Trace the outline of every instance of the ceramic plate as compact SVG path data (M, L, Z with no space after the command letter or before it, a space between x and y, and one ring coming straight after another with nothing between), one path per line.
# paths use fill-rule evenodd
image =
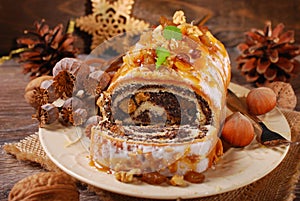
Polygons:
M187 187L159 186L144 184L139 185L122 183L116 180L113 175L98 170L91 166L89 161L88 140L84 138L78 138L82 135L79 127L65 127L58 125L52 125L48 128L41 128L39 131L40 141L45 151L51 160L61 169L72 176L88 184L113 192L126 195L144 198L165 199L190 198L202 197L214 195L233 190L251 183L265 176L280 164L287 152L289 147L285 146L272 148L268 148L260 145L255 141L245 148L232 148L227 151L215 167L205 172L206 179L204 183L198 184L191 184ZM276 108L274 110L260 117L270 128L281 133L288 139L290 139L290 128L283 114ZM247 94L248 90L236 84L231 84L230 88L240 96Z

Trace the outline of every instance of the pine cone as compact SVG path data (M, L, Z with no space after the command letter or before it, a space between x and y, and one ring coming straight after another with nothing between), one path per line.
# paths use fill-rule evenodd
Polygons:
M290 30L283 33L284 25L285 24L279 23L272 31L271 22L267 21L263 30L255 29L245 33L246 37L246 41L238 45L238 49L241 51L241 55L237 59L239 69L245 77L248 82L252 82L257 85L261 85L275 81L289 82L290 78L298 74L300 67L300 62L293 58L300 54L300 47L293 44L294 42L294 31Z
M41 20L40 22L35 22L35 26L36 30L32 31L24 30L24 36L17 39L18 45L23 48L28 48L19 55L20 59L19 61L22 65L24 74L30 73L31 80L42 75L52 75L52 70L54 66L57 62L63 58L68 57L75 57L77 50L73 45L75 38L71 33L63 33L63 24L58 24L54 29L50 29L48 25L45 22L45 20Z

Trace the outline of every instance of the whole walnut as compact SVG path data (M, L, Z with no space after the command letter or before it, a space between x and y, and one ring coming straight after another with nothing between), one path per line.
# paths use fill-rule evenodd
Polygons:
M66 174L62 172L44 172L42 173L38 173L25 178L16 183L9 193L8 201L22 201L26 200L35 201L68 201L70 200L75 201L79 200L79 193L77 189L76 184L73 178Z
M274 82L270 83L269 83L264 86L271 88L275 93L277 97L277 106L280 108L292 110L294 110L297 104L297 97L291 84L279 81Z

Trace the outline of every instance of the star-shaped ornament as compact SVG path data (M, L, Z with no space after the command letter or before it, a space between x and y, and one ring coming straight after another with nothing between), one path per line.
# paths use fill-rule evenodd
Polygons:
M92 14L85 16L76 19L76 26L82 30L92 35L92 43L90 48L93 50L99 45L105 41L119 34L125 33L133 34L137 34L140 32L149 28L149 24L141 20L136 19L130 16L134 0L118 0L111 3L107 0L91 0L92 4ZM124 39L121 43L120 40L111 40L111 42L106 42L105 45L109 46L118 52L123 52Z

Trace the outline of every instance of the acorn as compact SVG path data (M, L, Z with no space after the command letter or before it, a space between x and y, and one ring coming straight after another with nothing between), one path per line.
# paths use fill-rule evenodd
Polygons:
M246 101L249 112L255 115L262 115L270 111L275 108L277 101L276 95L274 91L272 89L265 87L261 87L257 88L251 89L246 98Z
M242 147L246 146L250 144L254 138L255 135L254 128L250 120L239 112L235 112L226 118L225 121L222 131L222 138L231 145L235 147Z

